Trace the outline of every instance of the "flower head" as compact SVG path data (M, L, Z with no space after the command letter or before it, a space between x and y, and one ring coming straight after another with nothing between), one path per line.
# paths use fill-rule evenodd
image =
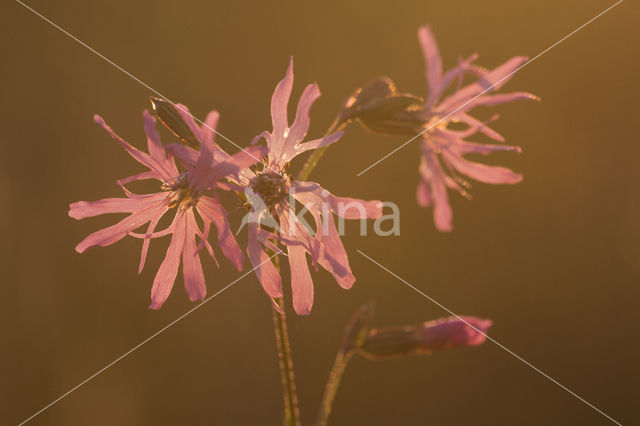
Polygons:
M322 138L304 142L310 123L309 110L320 94L317 83L307 85L299 101L293 124L289 125L287 110L293 84L293 61L292 58L284 77L275 88L271 101L272 131L259 134L254 140L254 144L264 137L268 146L267 160L262 169L255 172L245 172L244 178L254 215L258 220L250 221L247 252L265 291L273 298L282 297L280 274L271 262L263 263L268 259L263 247L270 248L276 243L285 244L289 262L294 310L299 314L309 314L313 303L313 284L308 265L307 254L317 271L319 265L332 274L340 286L346 289L350 288L355 280L350 268L347 255L335 225L334 214L347 219L378 218L381 214L381 203L377 201L365 201L334 196L316 183L293 180L287 172L290 161L301 153L334 143L340 139L343 132L333 133ZM277 217L277 229L265 230L260 219L267 212ZM315 229L308 224L296 209L297 203L314 218Z
M422 156L419 170L421 178L417 191L417 202L424 207L433 205L435 226L441 231L450 231L452 227L452 211L448 200L447 189L453 189L466 196L466 189L469 185L460 175L466 176L481 182L496 184L513 184L521 181L521 175L503 167L486 165L468 160L464 156L468 154L480 154L485 155L497 151L511 151L520 152L520 148L506 145L491 145L474 143L465 140L477 133L482 133L498 142L504 142L504 138L485 123L481 122L468 114L472 109L479 106L493 106L512 101L525 99L538 100L536 96L523 92L518 92L495 95L487 93L499 90L511 77L518 68L527 61L526 57L516 56L491 71L473 64L478 55L459 61L459 65L443 74L442 61L437 44L429 26L423 26L417 31L426 64L426 77L428 88L428 95L421 113L426 131L421 136L421 150ZM448 127L450 122L460 122L468 126L463 130L454 130ZM472 83L460 88L464 75L471 75L477 79ZM457 88L453 93L445 97L445 93L450 86L457 82ZM495 120L498 116L494 116L490 121Z
M127 198L110 198L92 202L81 201L70 204L69 215L77 220L107 213L128 213L129 215L116 224L93 233L77 245L76 250L81 253L93 246L108 246L128 235L143 239L142 251L138 272L142 272L151 239L171 234L171 241L163 261L155 277L151 292L151 309L159 309L171 292L181 261L185 288L190 300L203 299L206 293L204 277L199 255L201 249L205 247L215 261L213 249L207 239L212 223L217 229L218 244L227 258L240 270L243 262L243 255L229 227L226 212L217 199L213 190L221 185L220 180L256 162L264 152L258 147L252 147L222 161L215 160L214 130L218 119L218 112L209 113L206 129L197 128L197 135L201 136L201 148L193 165L180 172L172 154L167 152L161 142L156 127L156 119L145 110L143 114L148 147L148 153L139 150L125 141L112 130L98 114L93 120L100 125L138 162L149 170L118 181ZM124 186L132 181L152 179L160 182L160 191L152 194L134 194ZM162 231L155 230L161 218L171 210L174 215L172 223ZM147 224L146 232L142 235L133 231ZM196 212L203 224L202 229L196 219Z

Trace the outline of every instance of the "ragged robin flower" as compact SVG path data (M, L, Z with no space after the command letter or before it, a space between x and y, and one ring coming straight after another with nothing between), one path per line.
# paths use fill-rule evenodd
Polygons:
M151 309L159 309L171 292L181 261L185 288L190 300L203 299L207 293L199 253L204 247L215 260L213 249L208 240L211 223L216 227L218 244L224 254L239 271L242 267L243 255L229 227L226 212L216 197L214 190L221 185L221 180L256 162L263 154L264 148L251 147L221 161L215 159L214 131L218 117L218 112L209 113L209 125L201 139L201 146L194 165L181 172L177 167L173 155L167 153L161 142L156 127L156 119L146 111L143 113L148 147L148 153L139 150L125 141L112 130L99 115L93 120L100 125L137 161L149 170L118 181L127 198L109 198L91 202L81 201L70 204L69 215L77 220L109 213L125 213L130 214L116 224L93 233L77 245L76 250L81 253L93 246L108 246L128 235L143 239L142 251L138 271L142 272L151 239L171 234L171 241L163 261L155 276L151 292ZM130 182L155 178L159 183L159 192L148 194L134 194L124 186ZM154 231L160 220L167 212L174 215L172 223L163 231ZM148 223L145 234L139 234L134 231ZM196 213L203 224L202 230L196 219Z
M347 219L378 218L382 213L382 204L378 201L366 201L348 198L336 197L321 187L318 183L294 180L288 173L289 163L298 155L309 150L313 150L337 142L344 132L333 133L322 138L304 142L310 123L309 110L320 94L318 84L309 84L302 94L298 104L295 120L290 127L287 116L287 108L293 85L293 62L292 58L284 77L275 88L271 101L272 131L259 134L254 140L254 144L265 138L268 149L266 161L261 169L246 175L247 192L260 200L259 204L277 219L277 230L263 228L260 221L249 223L248 255L267 294L275 299L282 296L280 275L271 262L263 263L268 258L262 246L270 249L276 242L285 245L290 269L293 304L295 311L302 315L309 314L313 303L314 289L308 265L307 254L316 270L321 266L331 273L341 287L349 289L355 280L348 262L348 257L335 225L334 214ZM315 229L311 229L296 212L296 201L309 212L315 223ZM258 218L263 216L253 204L254 212Z
M515 56L491 71L473 64L478 55L459 61L457 66L443 74L442 61L437 44L429 26L419 28L418 35L426 65L426 74L428 93L423 109L419 114L424 121L423 128L428 130L421 135L421 163L419 169L421 179L417 191L417 202L424 207L433 205L435 226L441 231L450 231L452 227L452 213L446 189L453 189L466 196L469 183L461 176L465 176L481 182L493 184L513 184L521 181L521 175L503 167L487 165L465 159L466 154L479 154L486 155L496 151L520 151L519 147L503 145L480 144L465 140L477 133L482 133L494 140L504 143L504 137L469 114L472 109L481 106L493 106L517 100L537 100L537 96L524 92L517 92L494 95L490 93L498 90L510 79L515 71L527 61L527 57ZM477 80L461 88L462 80L468 74ZM463 123L467 127L462 130L453 130L449 124L454 122ZM444 96L448 88L457 81L457 87L449 96ZM496 120L497 116L493 116L490 121Z

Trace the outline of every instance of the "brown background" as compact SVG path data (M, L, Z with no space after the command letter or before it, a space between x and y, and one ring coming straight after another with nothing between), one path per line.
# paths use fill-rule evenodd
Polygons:
M434 230L430 211L420 209L414 201L418 160L417 145L410 145L361 177L354 175L405 140L373 136L355 127L331 150L312 177L338 195L397 201L402 211L400 238L356 237L356 225L345 241L358 282L351 291L342 291L325 271L315 274L316 300L311 317L289 317L304 422L311 422L345 322L364 301L377 301L377 325L402 325L445 316L445 312L354 252L359 248L454 311L494 319L493 337L622 423L637 420L640 241L638 181L638 28L639 8L629 0L519 72L506 88L538 93L544 102L504 105L495 128L524 150L523 155L497 154L494 160L523 172L526 180L515 186L474 185L472 203L454 196L455 232L441 235ZM155 241L143 276L136 275L140 241L131 239L79 255L72 249L86 234L116 221L116 216L76 221L66 216L69 202L120 195L115 180L141 170L90 118L96 112L137 147L144 144L141 116L150 92L16 3L6 2L2 14L1 104L3 165L0 170L3 290L0 303L2 423L15 425L192 307L179 280L165 307L157 312L147 310L150 286L168 241ZM311 136L321 135L347 93L381 73L392 76L402 90L424 94L423 64L415 34L419 24L432 23L447 65L477 50L482 65L493 66L516 54L535 55L613 3L606 1L325 1L321 2L161 1L48 2L31 0L30 5L168 97L184 103L201 119L213 107L221 112L220 132L243 144L270 125L268 102L274 86L284 73L290 53L296 58L295 99L306 83L317 80L324 94L313 109ZM269 303L251 275L42 414L32 424L97 425L280 424L281 398ZM356 359L349 368L335 406L333 425L608 424L606 419L493 344L380 363ZM226 261L220 270L207 265L209 294L239 276Z

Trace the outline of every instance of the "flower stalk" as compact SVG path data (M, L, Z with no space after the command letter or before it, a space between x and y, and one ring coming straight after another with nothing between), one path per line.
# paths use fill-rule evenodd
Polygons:
M294 371L285 316L277 311L274 306L272 311L280 371L283 390L284 404L284 426L299 426L301 425ZM275 301L282 304L282 299Z
M277 311L274 306L272 311L278 354L279 364L283 389L284 403L284 426L299 426L301 425L294 371L285 316ZM282 298L276 302L282 304Z
M338 388L347 365L352 356L362 347L371 328L375 305L371 302L362 306L353 316L346 327L340 347L329 376L321 402L315 426L326 426Z
M307 180L309 176L318 163L321 158L330 145L325 146L320 148L313 151L313 152L307 159L297 177L298 180ZM330 126L325 133L323 137L325 137L331 134L339 131L346 127L347 123L342 121L339 115Z

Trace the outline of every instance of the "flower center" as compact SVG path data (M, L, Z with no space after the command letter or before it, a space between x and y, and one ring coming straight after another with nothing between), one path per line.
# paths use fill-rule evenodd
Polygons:
M169 200L169 208L179 207L184 210L194 206L197 203L200 196L200 192L196 191L189 185L187 172L185 171L172 181L166 181L161 186L161 191L171 192Z
M289 177L285 174L280 175L280 174L270 171L266 171L258 174L250 180L250 185L253 191L260 196L267 206L271 207L271 206L285 198L288 194L288 189Z

